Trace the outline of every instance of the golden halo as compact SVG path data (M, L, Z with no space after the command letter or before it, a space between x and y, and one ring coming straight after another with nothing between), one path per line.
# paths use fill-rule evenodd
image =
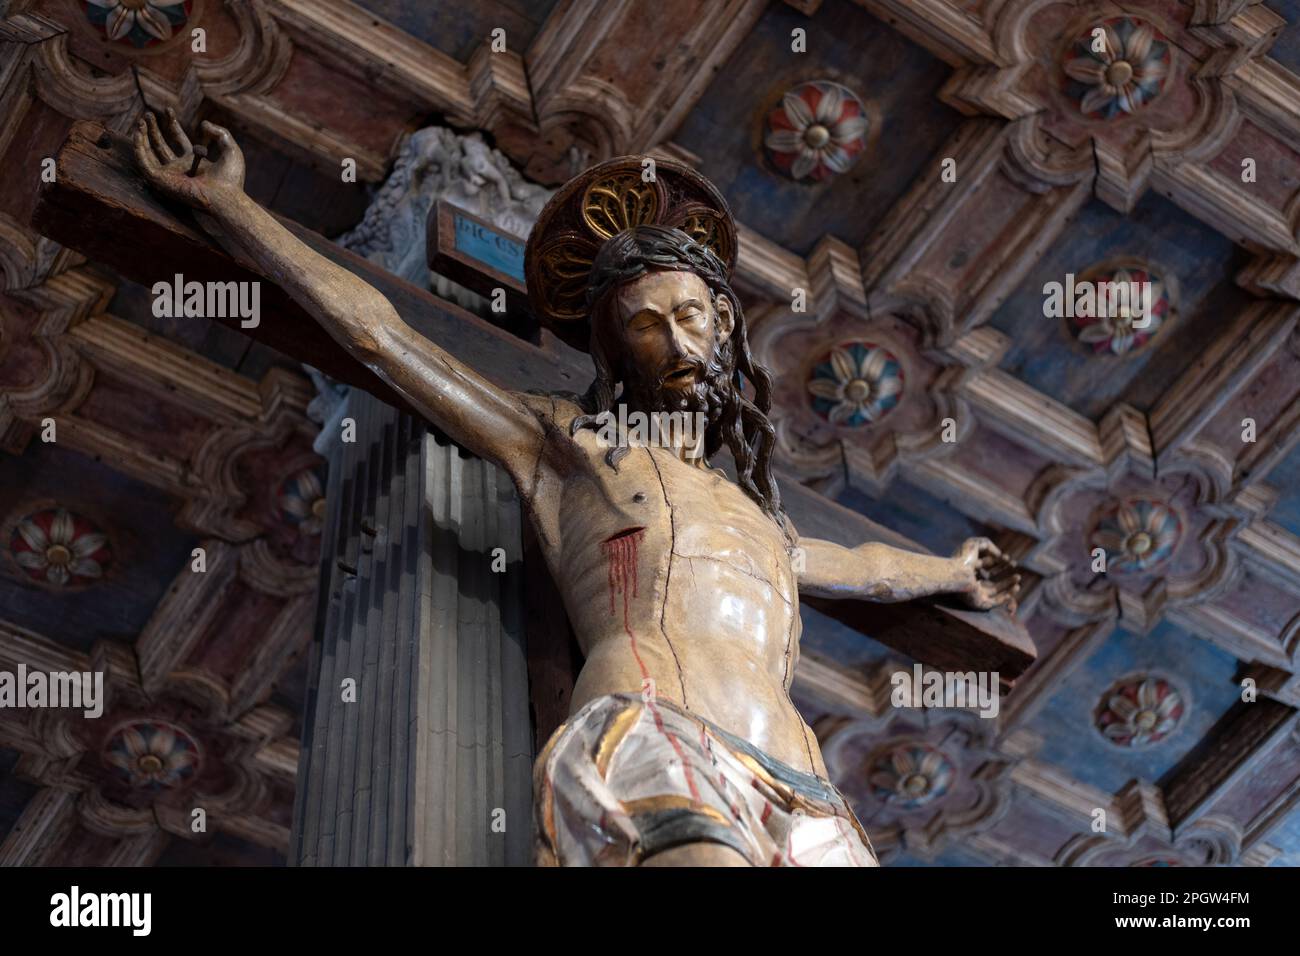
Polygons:
M582 218L588 229L602 239L608 239L634 226L659 222L664 203L662 188L657 181L645 183L639 171L619 171L593 180L584 192L582 199Z
M628 229L649 223L680 229L718 255L730 277L737 253L736 226L724 198L710 182L690 168L670 160L656 160L651 168L644 157L630 156L613 159L588 169L561 187L544 207L527 241L525 267L530 304L540 323L573 347L587 352L590 342L590 319L586 302L587 283L595 259L603 243ZM654 179L645 178L653 167Z
M586 298L587 281L599 246L588 239L571 234L562 234L545 243L538 255L539 264L548 286L550 311L555 319L566 323L584 321L587 315Z

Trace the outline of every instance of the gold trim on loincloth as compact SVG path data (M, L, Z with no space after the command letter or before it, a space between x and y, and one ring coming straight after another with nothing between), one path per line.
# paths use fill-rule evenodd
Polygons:
M547 766L556 745L568 727L567 721L557 727L534 762L535 792L540 791L541 805L538 809L540 817L540 826L544 836L552 848L556 847L556 835L554 811L553 786L547 771Z
M724 747L752 773L761 783L767 787L785 803L792 806L799 799L799 795L790 787L775 779L759 761L751 755L742 751L738 751L725 741L717 741L719 745Z
M861 833L861 828L850 811L846 813L847 805L843 806L804 794L794 787L775 778L759 760L749 753L731 746L724 740L717 740L718 744L724 747L752 773L759 782L770 789L784 806L787 812L798 809L820 818L837 817L851 820Z
M619 746L635 724L641 715L642 708L641 704L633 704L622 710L609 721L597 744L594 760L598 772L602 780L607 778L608 767Z

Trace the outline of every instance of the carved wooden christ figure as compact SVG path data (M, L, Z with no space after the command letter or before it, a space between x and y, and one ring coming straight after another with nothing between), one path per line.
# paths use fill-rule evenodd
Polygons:
M155 190L199 209L205 226L250 255L341 343L461 446L505 469L515 481L585 655L568 718L539 755L534 771L539 863L566 865L877 865L876 855L845 799L827 778L817 741L788 696L800 648L799 593L895 602L950 591L978 609L1014 604L1020 577L988 540L972 538L951 559L917 554L873 542L854 549L800 537L783 512L771 466L770 377L750 356L741 304L728 284L736 253L735 224L713 186L686 167L661 160L647 183L640 158L613 160L588 170L559 190L542 213L527 244L526 267L530 300L539 321L595 360L595 380L585 395L525 395L492 383L411 329L378 291L308 249L243 193L243 156L227 131L204 123L215 155L191 176L195 152L174 115L161 124L149 114L134 136L138 163ZM704 433L669 429L660 445L609 441L605 414L621 405L632 412L700 414ZM709 463L725 447L734 459L737 482Z

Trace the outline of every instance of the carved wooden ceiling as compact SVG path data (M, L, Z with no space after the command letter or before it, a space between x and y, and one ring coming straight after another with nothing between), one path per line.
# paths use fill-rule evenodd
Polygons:
M960 711L892 708L889 675L905 661L810 611L797 697L887 863L1117 865L1164 863L1300 864L1300 682L1300 305L1300 4L1293 0L801 0L706 0L432 3L409 0L195 0L178 4L8 0L0 10L0 523L0 665L107 671L111 704L95 740L51 712L0 720L0 859L28 863L262 862L281 858L287 839L314 593L319 476L305 378L282 358L218 328L154 318L146 292L30 231L42 161L81 118L126 131L146 105L230 124L245 145L256 198L330 236L356 223L404 133L434 123L483 132L533 180L553 186L580 164L640 151L688 161L716 182L742 223L739 280L757 354L775 372L782 467L827 494L939 551L988 532L1033 572L1022 612L1041 654L993 721ZM1154 283L1156 319L1143 331L1104 321L1044 317L1045 284L1123 274ZM217 807L215 831L196 838L170 793L115 774L107 753L143 742L185 753L185 782ZM18 555L34 529L92 558L76 575ZM355 158L361 183L340 183L342 159ZM1092 571L1096 546L1111 554L1107 574ZM206 573L189 573L194 549L205 549ZM1107 54L1091 53L1095 27L1108 37ZM1241 701L1246 676L1260 696Z

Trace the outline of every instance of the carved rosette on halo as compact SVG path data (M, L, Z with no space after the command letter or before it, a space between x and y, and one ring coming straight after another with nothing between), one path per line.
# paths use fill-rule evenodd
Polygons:
M8 537L8 552L29 581L51 588L61 590L91 585L102 579L113 561L113 550L107 535L91 520L60 505L53 505L29 511L13 521Z
M847 171L866 149L869 121L862 103L855 93L840 84L828 81L812 81L801 84L786 92L781 101L766 117L763 140L769 160L776 169L795 181L822 182Z
M1103 694L1094 712L1094 726L1107 741L1121 748L1136 749L1148 747L1164 741L1177 730L1186 711L1187 697L1165 678L1148 674L1138 674L1120 680Z
M1151 23L1135 17L1122 16L1111 18L1096 24L1075 38L1063 60L1064 91L1078 106L1080 113L1091 119L1108 120L1136 113L1160 95L1170 72L1173 46Z

